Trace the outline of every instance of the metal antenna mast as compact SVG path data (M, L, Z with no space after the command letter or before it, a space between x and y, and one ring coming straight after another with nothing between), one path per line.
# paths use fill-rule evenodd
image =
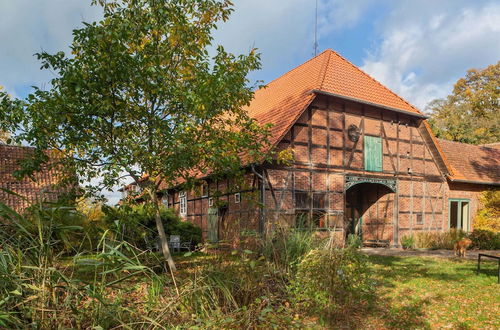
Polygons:
M315 13L315 26L314 43L314 56L316 56L318 52L318 46L317 35L318 17L318 0L316 0Z

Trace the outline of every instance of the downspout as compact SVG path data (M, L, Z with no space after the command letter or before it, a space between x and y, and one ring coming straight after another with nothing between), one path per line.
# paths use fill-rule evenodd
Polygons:
M255 170L254 164L252 164L251 167L252 172L259 178L261 183L260 188L260 210L261 208L259 223L259 230L262 235L264 235L265 212L265 179L263 175L259 173Z

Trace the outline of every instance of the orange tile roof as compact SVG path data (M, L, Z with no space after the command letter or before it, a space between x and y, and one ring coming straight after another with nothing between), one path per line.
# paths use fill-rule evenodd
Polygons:
M267 86L256 91L254 98L247 108L249 115L262 124L273 124L271 131L271 141L274 145L280 140L314 98L315 93L326 93L356 100L423 116L419 110L381 84L357 67L332 50L327 50L269 83Z
M488 184L500 184L500 150L496 148L472 145L468 144L438 139L439 144L445 154L451 172L449 178L453 181L457 181L472 182Z

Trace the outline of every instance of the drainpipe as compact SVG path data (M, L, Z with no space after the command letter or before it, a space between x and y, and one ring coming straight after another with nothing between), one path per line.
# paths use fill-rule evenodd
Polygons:
M260 188L260 205L261 203L260 209L259 230L262 235L264 235L265 214L265 179L263 173L261 174L256 171L254 166L252 163L251 168L252 172L259 178L261 183Z

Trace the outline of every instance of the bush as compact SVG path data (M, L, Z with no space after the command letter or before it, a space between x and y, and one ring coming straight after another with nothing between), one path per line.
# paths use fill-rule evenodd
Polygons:
M466 233L461 230L451 229L452 230L442 232L424 231L413 234L414 242L414 247L417 248L440 249L453 249L456 242L460 240L466 236Z
M413 235L409 235L409 236L404 235L401 239L401 242L403 249L410 249L414 248L415 242Z
M307 312L312 315L319 315L323 321L331 323L343 318L354 310L362 309L369 306L373 296L373 284L368 269L367 257L363 255L354 248L350 247L344 249L324 250L312 250L302 261L298 266L297 274L292 286L292 293L298 308Z
M116 239L125 241L142 249L150 249L154 248L158 236L156 226L154 211L150 206L144 204L134 205L125 204L115 207L103 206L104 215L103 219L107 226L115 235ZM200 243L202 238L201 229L190 222L182 221L175 213L172 209L161 207L160 211L166 234L169 235L180 235L182 241L191 241L195 245Z
M362 246L362 240L360 236L358 235L353 234L349 234L347 238L347 246L350 247L357 249L361 248Z
M496 233L491 231L486 230L474 229L474 231L467 236L471 239L472 243L471 247L483 250L496 250L500 249L500 233Z
M272 236L268 237L262 241L260 249L262 254L270 261L282 269L287 272L294 272L296 267L300 262L302 258L314 248L319 246L320 240L314 237L314 231L302 229L279 228L273 232Z

